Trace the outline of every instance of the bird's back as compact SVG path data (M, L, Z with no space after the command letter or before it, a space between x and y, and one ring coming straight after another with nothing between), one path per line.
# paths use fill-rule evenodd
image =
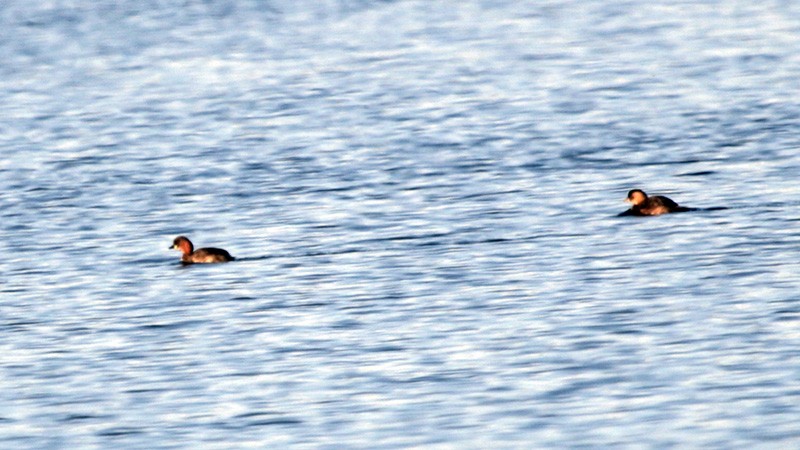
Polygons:
M203 248L196 250L185 259L186 262L201 263L226 262L231 261L235 259L229 252L223 249L210 247L208 248Z

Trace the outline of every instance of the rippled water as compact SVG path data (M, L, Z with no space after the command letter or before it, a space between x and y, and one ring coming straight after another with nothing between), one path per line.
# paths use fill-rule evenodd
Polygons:
M755 444L785 448L800 445L800 283L797 275L800 150L800 6L792 2L654 1L222 1L81 2L9 0L0 9L0 247L0 446L7 448L490 448L655 446L739 448ZM688 206L717 209L650 218L615 217L632 187L666 195ZM240 259L224 265L182 267L168 247L178 233L190 236L198 246L224 247Z

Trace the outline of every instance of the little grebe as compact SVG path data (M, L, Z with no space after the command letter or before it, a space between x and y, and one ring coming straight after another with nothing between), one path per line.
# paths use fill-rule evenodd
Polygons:
M183 236L179 236L174 239L173 244L169 249L177 249L182 251L182 255L181 262L185 264L198 263L215 263L232 261L236 259L225 250L217 248L202 248L197 250L193 250L193 244L189 239Z
M639 189L634 189L629 191L625 201L631 203L632 207L627 211L620 214L621 215L648 216L679 212L684 212L694 210L691 208L680 206L672 200L663 196L649 196L643 191Z

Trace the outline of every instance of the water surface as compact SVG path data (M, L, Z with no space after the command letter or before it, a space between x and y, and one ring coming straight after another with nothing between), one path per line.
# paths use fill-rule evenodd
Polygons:
M788 2L655 1L471 2L359 1L56 2L10 1L0 11L0 103L0 247L0 445L10 448L364 448L699 447L794 447L800 442L798 244L799 107L794 99L800 88L800 8ZM638 187L705 210L654 218L617 217L628 189ZM225 265L183 267L167 248L178 233L190 236L196 245L224 247L240 259Z

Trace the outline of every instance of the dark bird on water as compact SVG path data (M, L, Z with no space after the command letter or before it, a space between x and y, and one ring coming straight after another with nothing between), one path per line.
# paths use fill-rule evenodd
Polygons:
M694 208L683 207L674 201L664 196L649 196L643 191L639 189L634 189L629 191L625 201L631 203L631 208L618 215L623 216L649 216L680 212L692 211Z
M179 236L174 239L173 244L169 249L179 249L182 253L181 262L185 264L198 263L215 263L231 261L235 259L230 253L223 249L215 248L211 247L194 250L192 242L187 238L183 236Z

